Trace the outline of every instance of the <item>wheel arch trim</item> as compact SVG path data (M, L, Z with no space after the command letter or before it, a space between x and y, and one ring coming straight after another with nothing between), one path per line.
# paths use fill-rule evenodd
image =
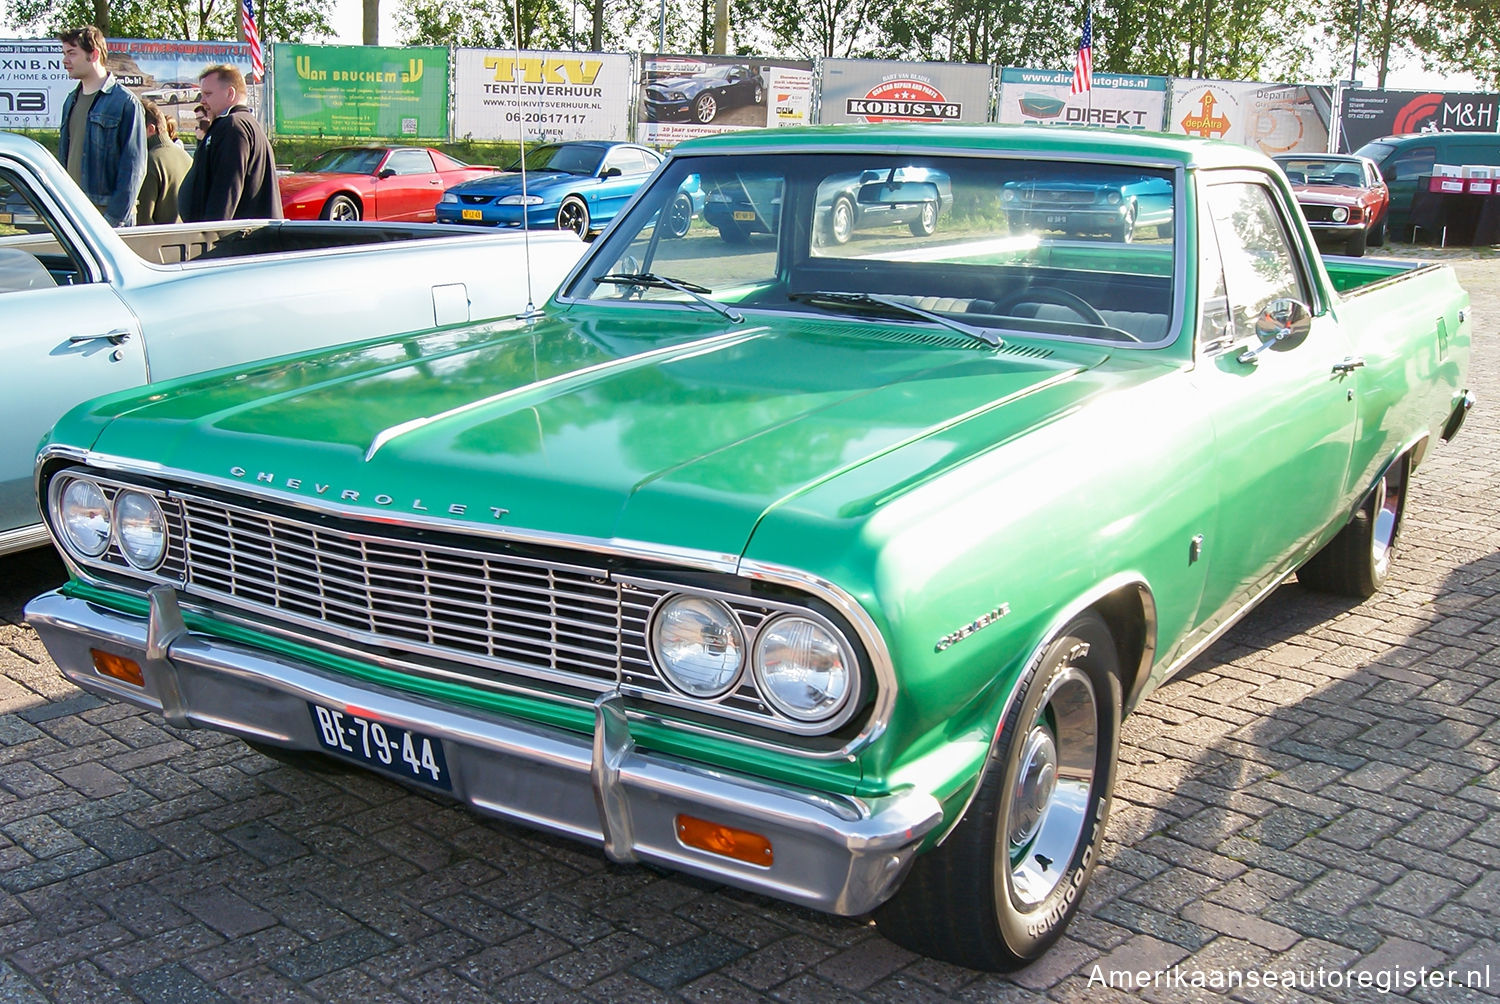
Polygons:
M1157 643L1157 612L1154 594L1144 576L1134 572L1123 572L1101 581L1058 610L1028 654L1017 678L1017 685L1036 669L1048 647L1076 617L1091 610L1098 612L1110 629L1118 651L1123 674L1121 717L1143 697L1155 658ZM1019 693L1019 685L1010 688L999 708L985 758L960 811L954 814L938 832L932 846L941 845L967 815L995 758L997 747L1003 736L1003 726ZM1129 618L1131 602L1137 603L1138 637L1128 650L1122 647L1121 618Z

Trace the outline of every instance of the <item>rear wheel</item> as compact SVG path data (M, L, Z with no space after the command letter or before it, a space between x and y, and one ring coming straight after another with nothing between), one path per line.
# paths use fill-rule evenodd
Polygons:
M749 241L751 234L749 227L745 224L733 221L727 221L718 225L720 237L725 243L733 245L742 245Z
M584 201L576 195L570 195L564 199L558 210L557 225L560 230L569 230L582 237L586 237L590 229L590 216L588 208Z
M841 195L835 201L830 211L828 233L831 242L839 245L846 244L851 238L855 228L855 210L853 202L846 196Z
M666 231L670 236L678 238L685 236L689 231L693 216L693 205L690 197L685 194L678 194L673 200L668 209Z
M342 194L335 196L328 200L323 209L322 214L322 219L337 221L359 221L363 216L359 205L350 197Z
M929 236L935 232L939 213L937 204L933 202L927 202L923 204L920 216L908 225L913 236Z
M1382 477L1362 507L1337 535L1299 569L1297 574L1299 582L1311 589L1365 599L1378 591L1386 580L1398 539L1405 504L1409 470L1409 457L1404 455L1395 461Z
M1093 612L1078 616L1053 640L1020 683L976 796L963 820L940 847L920 857L896 897L876 911L877 926L886 937L908 949L967 967L993 971L1010 971L1036 960L1058 939L1077 910L1102 841L1116 766L1121 698L1118 654L1107 625Z

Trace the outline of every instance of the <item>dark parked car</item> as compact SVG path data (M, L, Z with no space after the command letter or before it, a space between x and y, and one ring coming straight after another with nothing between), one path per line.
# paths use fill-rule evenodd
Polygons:
M701 124L712 122L722 109L753 104L764 105L766 91L762 78L747 67L739 65L714 66L693 76L667 77L653 81L645 87L645 115L648 120L655 121L687 115Z
M830 175L818 185L813 226L818 243L846 244L856 230L905 224L914 236L926 236L935 232L940 214L953 203L951 180L945 172L921 167L905 167L894 169L863 170ZM781 206L780 192L758 190L757 186L742 179L724 179L708 193L703 215L728 243L741 243L754 233L774 233Z
M1005 183L1001 190L1001 199L1013 232L1036 231L1059 231L1069 234L1105 234L1118 241L1131 242L1140 227L1155 226L1159 238L1170 238L1173 231L1172 187L1159 178L1146 176L1122 176L1104 181L1088 181L1048 179L1041 181L1016 180Z

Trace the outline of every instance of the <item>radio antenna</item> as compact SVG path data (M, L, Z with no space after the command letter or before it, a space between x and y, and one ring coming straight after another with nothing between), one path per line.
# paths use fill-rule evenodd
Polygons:
M524 320L530 320L541 316L542 312L535 307L533 297L531 260L529 238L529 211L527 185L524 110L520 110L524 92L523 87L518 95L518 105L517 124L521 178L521 210L525 266L525 278L527 299L525 310L517 317ZM517 68L521 61L519 10L520 0L513 0L514 40Z

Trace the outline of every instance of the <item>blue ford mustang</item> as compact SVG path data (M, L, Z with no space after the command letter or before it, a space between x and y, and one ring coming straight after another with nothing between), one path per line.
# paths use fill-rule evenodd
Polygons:
M524 195L519 160L502 172L448 188L436 207L437 221L492 226L520 227L524 216L529 227L569 229L584 237L611 221L661 163L663 157L649 148L627 143L577 141L536 146L525 153L526 174ZM702 191L695 185L685 189L669 208L669 228L674 235L684 234L703 203Z

